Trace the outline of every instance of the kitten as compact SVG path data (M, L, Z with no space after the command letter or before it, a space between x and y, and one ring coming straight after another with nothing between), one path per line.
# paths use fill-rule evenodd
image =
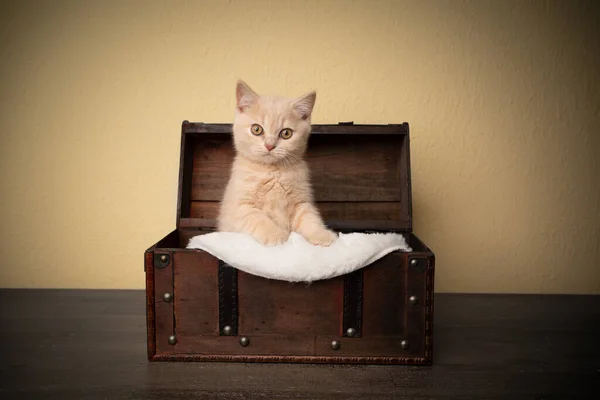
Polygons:
M328 246L336 240L337 235L325 226L314 203L307 164L303 159L311 129L311 115L316 97L315 91L295 99L259 96L244 81L238 81L236 91L237 104L233 129L233 139L236 152L229 181L220 207L217 227L219 231L240 232L248 233L264 245L270 246L285 243L291 231L297 232L314 245Z

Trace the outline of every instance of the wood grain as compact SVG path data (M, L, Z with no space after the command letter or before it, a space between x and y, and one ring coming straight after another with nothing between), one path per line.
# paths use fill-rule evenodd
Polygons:
M156 352L155 309L155 281L153 264L154 252L152 247L144 253L144 266L146 290L146 326L147 356L150 361L155 356Z
M379 135L376 127L363 127L363 132L371 133L346 136L339 134L324 134L311 137L306 157L311 173L311 183L313 187L315 200L325 219L333 225L364 221L382 221L386 221L393 229L408 230L411 225L409 158L407 153L408 135ZM195 222L204 227L215 227L218 210L218 203L222 198L229 178L234 152L231 135L208 133L183 138L186 147L183 152L180 182L180 195L179 226L192 226Z
M404 337L405 333L405 295L406 291L405 262L401 253L392 253L381 259L364 269L363 318L363 336L376 338L390 336Z
M408 130L408 123L401 124L377 125L365 125L349 123L341 123L339 124L313 124L311 129L312 135L330 134L349 135L364 134L395 135L400 135L407 134ZM185 121L182 125L182 130L191 136L197 134L216 133L228 136L232 134L232 124L211 124Z
M168 342L168 337L174 334L174 324L173 303L164 301L162 296L166 293L173 294L173 257L171 252L159 249L155 252L155 256L166 255L170 257L170 263L164 268L153 268L154 283L153 287L154 291L154 314L156 350L157 354L169 352L172 350L171 346Z
M371 219L376 220L389 221L398 220L401 212L401 204L398 202L318 202L317 207L322 216L325 221L334 221L339 220L354 221L358 221ZM207 225L211 224L217 219L220 202L214 201L195 201L191 203L191 218L195 218L210 221Z
M314 354L315 348L315 342L312 336L296 335L297 336L279 335L241 335L237 336L184 336L177 344L174 349L178 354L196 355L196 359L201 360L205 357L214 361L221 361L226 360L230 356L266 356L292 354L303 356L310 356ZM240 336L245 336L250 340L250 344L246 347L242 347L239 342ZM203 352L197 352L200 347ZM247 361L253 361L249 357Z
M297 336L301 333L306 336L305 340L312 336L321 334L334 335L341 333L341 320L343 280L338 278L310 283L292 283L275 280L269 280L245 273L240 272L238 277L239 311L239 335L269 334Z
M403 296L402 303L405 304L404 322L406 339L409 343L410 349L418 354L423 354L426 348L428 353L432 351L431 335L430 332L426 332L426 326L431 328L433 321L425 315L432 311L427 308L428 289L427 280L428 274L433 274L433 269L429 258L426 254L410 253L401 255L407 260L403 269L405 286L402 291ZM426 266L422 270L414 268L410 265L411 258L418 258L420 263ZM417 300L416 304L411 304L408 299L413 295Z
M418 349L403 349L400 344L404 337L375 338L368 343L359 339L347 338L340 339L339 336L313 335L309 334L299 335L271 335L257 334L255 335L241 335L248 339L250 343L247 347L241 346L239 342L240 336L182 336L178 342L173 348L173 354L161 354L157 356L157 360L181 361L187 356L189 360L257 363L270 362L318 363L375 364L416 364L427 363L426 359L419 357ZM337 341L341 344L338 350L332 349L331 345L332 341ZM198 353L198 347L204 350Z
M354 220L342 219L344 220L337 220L327 219L326 223L328 227L337 231L351 232L358 231L371 231L388 232L392 231L406 234L408 224L410 224L410 220L385 220L381 219L367 220L360 219ZM184 218L179 221L181 228L190 228L214 230L216 223L216 219L194 218Z
M600 348L597 343L600 332L600 296L554 295L484 295L436 294L436 362L432 367L392 366L347 366L282 364L204 363L149 363L146 359L145 291L117 290L5 290L0 291L0 397L8 399L187 399L196 398L219 399L324 399L328 400L449 399L593 399L600 389Z
M349 139L339 136L323 136L311 138L306 157L311 173L311 180L316 201L358 201L401 202L400 150L404 136L384 136L356 135ZM234 153L230 137L216 138L212 137L197 142L194 153L191 201L220 201L228 181Z
M201 251L183 251L175 253L174 298L174 307L176 326L175 330L179 343L189 336L200 335L219 335L218 281L217 277L218 259L208 253Z
M357 135L349 137L324 135L312 137L306 157L311 173L311 179L316 201L362 201L397 202L401 201L402 184L400 178L400 171L399 156L404 136Z
M193 163L191 185L191 201L221 201L225 188L228 182L231 166L233 161L234 153L232 141L230 137L221 137L211 135L189 142L193 146Z

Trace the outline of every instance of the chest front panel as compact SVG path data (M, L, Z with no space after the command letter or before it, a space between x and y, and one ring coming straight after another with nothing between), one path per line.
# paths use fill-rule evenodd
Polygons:
M408 267L406 254L395 252L379 260L361 271L359 318L351 320L358 325L349 325L359 333L355 337L347 334L347 314L351 314L347 297L356 294L349 293L347 276L309 283L294 283L265 279L241 272L225 277L221 276L219 259L203 252L177 251L170 254L166 265L154 270L155 326L156 353L159 358L183 356L193 354L205 357L218 356L324 357L360 356L366 358L424 358L426 344L424 340L427 320L427 309L411 303L411 298L418 298L425 305L428 301L427 280L431 270L426 266L420 270ZM224 280L234 279L233 287ZM242 346L243 338L249 342ZM224 314L228 321L223 324ZM335 348L334 341L341 345Z

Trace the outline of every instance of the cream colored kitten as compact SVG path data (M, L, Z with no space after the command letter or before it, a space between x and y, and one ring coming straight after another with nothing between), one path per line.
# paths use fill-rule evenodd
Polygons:
M237 104L233 130L234 145L236 152L229 181L221 205L218 221L218 231L247 232L263 245L276 245L287 241L291 231L297 232L314 245L329 246L338 236L326 228L314 204L308 168L303 159L311 129L311 115L317 93L311 92L297 99L259 96L244 82L238 81L236 90Z

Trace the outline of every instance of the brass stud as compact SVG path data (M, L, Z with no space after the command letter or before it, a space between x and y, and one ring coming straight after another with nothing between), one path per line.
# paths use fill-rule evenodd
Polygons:
M170 293L166 292L168 293L164 293L163 298L164 301L168 303L170 303L172 301L173 297Z
M355 329L353 328L348 328L346 332L347 336L350 337L355 337L357 333Z
M228 336L232 334L232 330L233 331L231 326L225 326L223 329L223 334Z
M334 340L334 341L331 342L331 348L334 350L339 350L340 348L340 344L341 346L340 342Z
M402 340L400 344L401 344L402 349L407 350L409 347L409 342L406 340Z
M170 345L174 345L177 343L177 339L176 336L172 335L168 337L168 342Z
M241 337L239 340L239 342L242 347L246 347L250 344L250 340L246 337Z
M424 272L426 268L427 264L424 259L414 258L412 258L409 263L411 268L412 268L418 272Z
M412 305L417 305L419 301L418 297L413 295L409 297L409 303Z
M169 254L165 254L155 253L154 256L154 267L158 269L162 269L167 267L169 264L170 258Z

